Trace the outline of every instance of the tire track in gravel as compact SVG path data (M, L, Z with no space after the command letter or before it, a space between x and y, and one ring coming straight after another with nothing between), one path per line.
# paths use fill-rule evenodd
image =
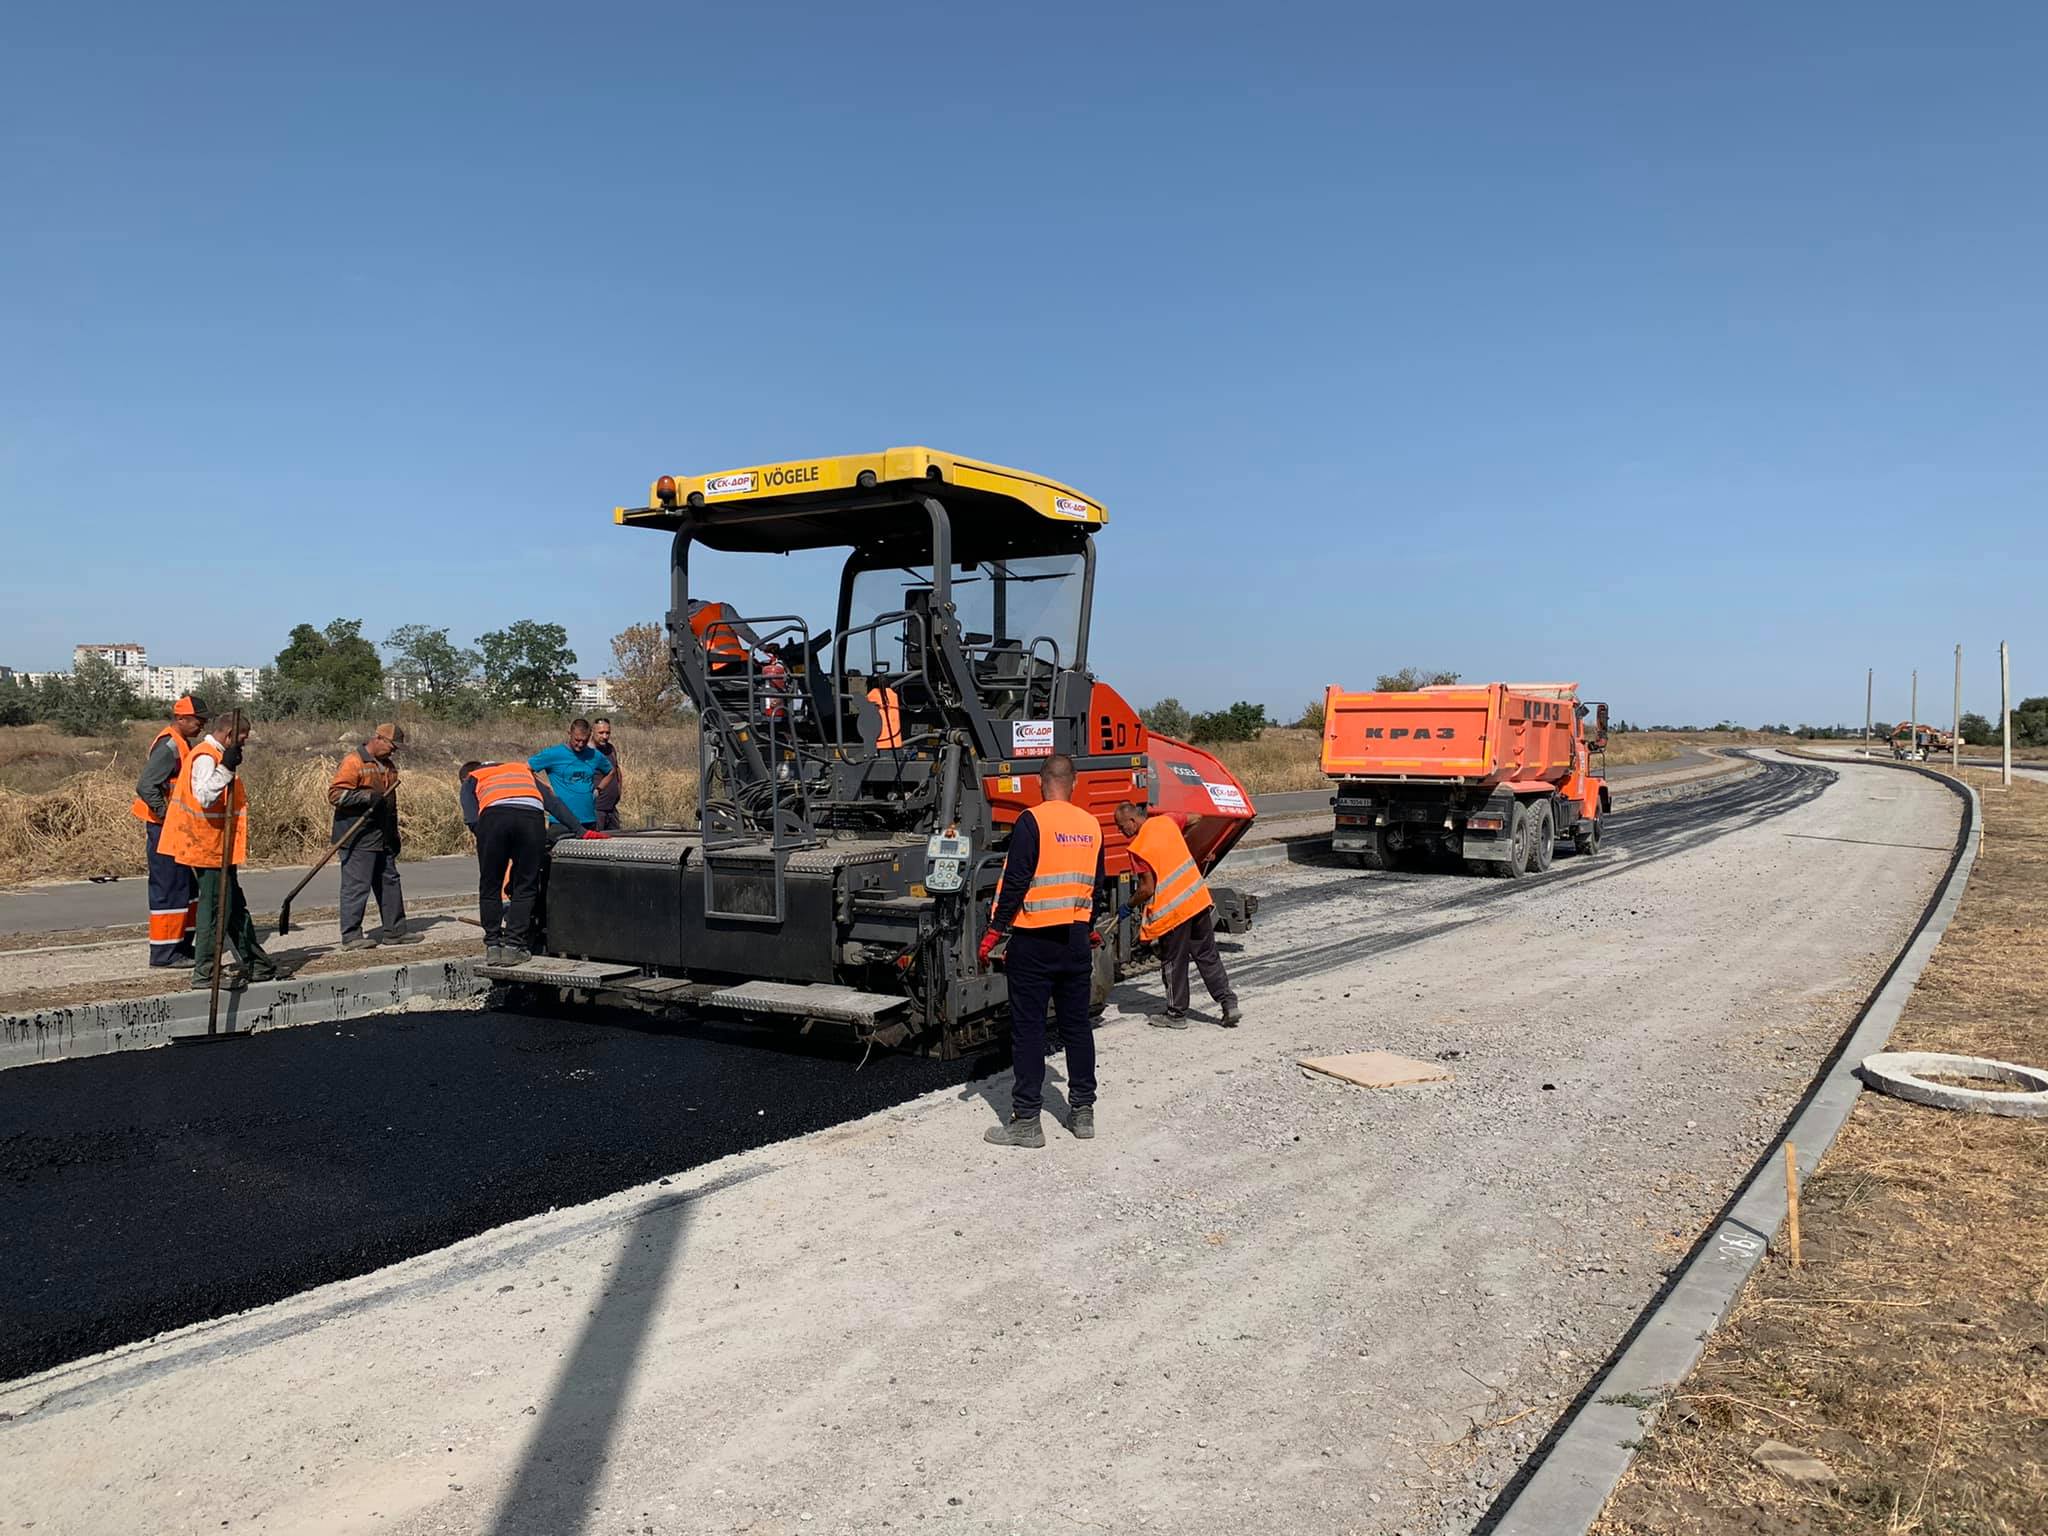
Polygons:
M1760 772L1609 817L1603 829L1603 853L1591 860L1565 859L1548 872L1511 881L1456 874L1402 873L1362 874L1355 880L1311 884L1261 895L1260 924L1294 913L1309 914L1328 903L1348 903L1354 910L1329 914L1328 923L1343 923L1344 936L1231 962L1233 981L1275 984L1318 976L1354 962L1411 947L1504 912L1522 901L1545 899L1545 888L1565 882L1580 887L1617 878L1810 804L1839 776L1833 768L1812 764L1756 758ZM1359 933L1356 925L1386 920L1397 926ZM1415 900L1421 891L1441 893L1435 900Z

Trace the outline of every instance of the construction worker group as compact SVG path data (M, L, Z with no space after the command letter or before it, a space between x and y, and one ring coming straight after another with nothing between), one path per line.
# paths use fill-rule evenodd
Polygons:
M245 715L231 709L210 732L207 705L189 694L175 701L170 724L151 741L130 811L144 827L148 880L148 953L151 967L189 966L194 988L214 987L217 957L231 951L237 966L220 971L219 985L230 989L279 977L283 971L260 944L237 874L248 855L248 795L239 771L251 730ZM480 908L489 959L524 959L549 834L601 836L603 826L616 827L621 776L608 722L577 719L564 742L518 764L466 762L457 774L465 819L477 836ZM339 859L341 948L351 951L421 942L408 930L398 863L402 848L398 757L407 742L403 728L384 721L343 758L326 791L332 813L332 851ZM381 926L366 933L364 920L374 895Z
M1024 811L1012 831L994 907L977 955L985 966L1002 954L1010 1006L1014 1081L1010 1117L984 1134L988 1142L1009 1147L1043 1147L1042 1112L1049 1011L1065 1056L1069 1131L1082 1140L1095 1136L1096 1062L1090 1007L1095 950L1103 944L1102 922L1108 900L1103 829L1095 815L1072 802L1077 773L1071 757L1057 753L1045 759L1039 775L1041 802ZM1188 968L1192 961L1221 1012L1220 1025L1235 1028L1243 1017L1214 941L1213 901L1179 826L1168 816L1150 815L1135 802L1123 802L1112 813L1130 853L1140 914L1140 941L1160 946L1167 1004L1149 1022L1172 1030L1188 1028ZM1119 921L1133 914L1124 906L1115 913Z

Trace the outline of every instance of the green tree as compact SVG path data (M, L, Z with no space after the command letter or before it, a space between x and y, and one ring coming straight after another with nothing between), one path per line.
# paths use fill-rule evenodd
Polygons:
M203 673L196 692L216 715L227 709L244 707L251 702L243 697L241 686L235 673Z
M1453 685L1459 682L1461 674L1447 671L1437 671L1409 666L1392 673L1378 675L1375 686L1380 691L1412 692L1426 686Z
M1296 723L1296 728L1321 732L1326 722L1326 709L1325 700L1318 698L1306 705Z
M357 718L371 711L383 697L383 669L374 646L361 635L362 621L336 619L320 630L303 623L292 628L286 648L278 654L269 684L262 691L267 713L336 719Z
M1269 722L1262 706L1239 700L1224 711L1194 715L1191 724L1192 740L1198 744L1256 740Z
M575 654L569 647L564 627L524 618L499 631L490 632L478 637L486 690L492 703L500 707L529 707L555 713L567 711L575 694Z
M35 688L14 677L0 678L0 726L12 726L32 723L37 719L39 702Z
M2012 738L2015 746L2048 746L2048 695L2022 699L2013 711L2012 726Z
M1959 722L1961 739L1968 746L1986 746L1996 744L1998 736L1989 718L1974 712L1963 712Z
M1185 739L1191 728L1191 715L1176 698L1169 697L1158 701L1149 708L1140 712L1141 719L1148 730L1179 739Z
M69 685L62 691L61 702L52 719L65 734L80 735L102 735L145 712L143 702L127 679L103 657L89 654L75 665Z
M394 629L385 641L390 671L407 683L407 693L426 713L443 719L458 715L474 716L481 712L476 683L482 659L477 651L453 644L446 629L411 623Z

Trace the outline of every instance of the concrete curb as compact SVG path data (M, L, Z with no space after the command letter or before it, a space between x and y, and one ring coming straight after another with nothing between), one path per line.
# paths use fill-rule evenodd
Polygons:
M1786 1188L1780 1164L1786 1138L1797 1144L1802 1179L1814 1172L1864 1089L1855 1069L1864 1057L1883 1047L1960 902L1981 840L1981 805L1972 786L1914 764L1852 759L1815 759L1833 766L1902 769L1942 782L1964 801L1964 813L1949 867L1905 945L1773 1145L1661 1294L1653 1299L1616 1352L1608 1369L1586 1388L1518 1487L1513 1485L1476 1529L1492 1536L1571 1536L1591 1529L1669 1396L1684 1381L1787 1216Z
M483 996L490 984L473 974L474 959L465 957L256 984L239 993L222 993L223 1017L236 1028L258 1031L329 1022L416 1006L448 1006ZM0 1070L164 1045L172 1035L205 1030L209 994L189 991L159 996L56 1007L0 1017Z

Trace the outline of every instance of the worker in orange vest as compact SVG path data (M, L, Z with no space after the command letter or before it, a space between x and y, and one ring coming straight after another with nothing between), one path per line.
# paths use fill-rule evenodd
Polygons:
M171 796L186 767L193 744L204 732L207 718L204 702L188 694L175 701L171 724L154 737L137 785L130 812L144 825L148 886L148 964L158 968L193 962L192 934L197 915L196 885L191 871L160 850L160 839Z
M1146 815L1141 806L1121 801L1113 813L1138 868L1135 896L1141 901L1140 940L1159 946L1168 1007L1148 1021L1155 1026L1185 1030L1190 996L1188 973L1191 959L1213 1000L1222 1008L1221 1025L1236 1028L1243 1016L1216 946L1212 898L1178 825L1167 815Z
M977 951L982 965L990 964L997 944L1008 935L1005 963L1011 1017L1014 1078L1010 1119L985 1133L987 1142L1010 1147L1044 1147L1040 1123L1049 1004L1065 1052L1070 1133L1081 1139L1093 1137L1097 1088L1094 1045L1089 1011L1094 949L1102 942L1094 924L1103 900L1103 829L1094 815L1073 803L1076 775L1072 757L1057 753L1045 759L1039 774L1042 802L1025 810L1013 827L990 923Z
M463 764L457 775L461 813L477 840L479 867L479 918L484 934L488 965L518 965L529 959L534 909L539 897L548 847L547 820L551 816L574 835L603 836L584 825L543 780L522 762L470 762Z
M216 921L225 923L225 938L240 958L240 972L222 979L223 988L237 989L251 982L273 980L282 972L260 945L234 870L247 859L247 797L237 772L251 731L241 711L230 711L225 724L195 743L169 800L159 848L195 873L199 892L192 987L202 989L212 986ZM224 852L229 857L224 879L222 867Z

